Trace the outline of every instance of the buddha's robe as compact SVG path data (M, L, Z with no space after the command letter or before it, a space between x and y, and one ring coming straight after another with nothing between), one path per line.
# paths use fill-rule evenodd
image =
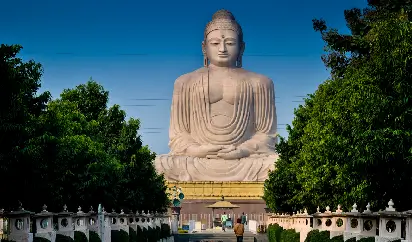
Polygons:
M209 82L207 68L202 68L196 71L182 76L175 81L171 112L169 135L170 139L169 145L171 152L167 155L157 156L155 163L157 171L164 173L167 180L191 181L253 181L266 179L268 170L273 169L277 156L275 152L277 119L276 115L274 86L272 81L264 76L241 69L234 74L240 78L235 81L236 85L232 90L223 90L234 95L233 115L227 124L218 126L213 124L211 114L211 106L209 100ZM205 144L222 145L233 145L238 148L247 149L251 156L236 160L211 159L192 157L186 154L186 149L193 145L207 145Z

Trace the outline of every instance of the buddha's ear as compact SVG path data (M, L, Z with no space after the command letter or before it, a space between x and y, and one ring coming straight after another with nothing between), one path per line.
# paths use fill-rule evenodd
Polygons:
M206 46L205 41L202 41L202 52L205 56L206 52Z
M245 50L245 42L242 42L240 46L240 53L242 56Z

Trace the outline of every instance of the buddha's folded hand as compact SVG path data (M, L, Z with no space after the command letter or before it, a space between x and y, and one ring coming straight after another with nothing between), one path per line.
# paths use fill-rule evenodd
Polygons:
M221 154L228 153L235 150L236 148L236 146L232 145L227 145L222 147L224 148L222 149L217 153Z
M209 155L217 155L219 151L223 149L223 147L224 146L207 144L208 145L194 145L187 148L187 150L186 150L188 155L201 158L205 158Z
M248 150L239 148L236 148L236 149L227 153L224 153L218 152L217 157L219 158L228 160L239 159L246 157L247 157L251 154L250 153Z

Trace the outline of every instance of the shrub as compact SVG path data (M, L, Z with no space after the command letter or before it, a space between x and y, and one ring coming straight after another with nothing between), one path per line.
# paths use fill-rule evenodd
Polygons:
M89 231L89 241L92 242L101 242L101 240L98 234L94 231Z
M169 225L167 224L162 224L161 227L161 238L163 238L164 239L169 237L171 233L171 230Z
M137 236L137 232L131 227L129 227L129 242L138 242Z
M72 242L75 240L71 238L71 237L60 234L56 234L56 237L55 242Z
M142 228L142 234L141 232L142 238L143 240L141 241L148 241L149 237L148 230L147 228Z
M341 236L336 236L331 239L330 238L330 242L344 242L344 240L343 235L339 235Z
M45 238L39 237L34 237L33 240L33 242L49 242L51 241Z
M137 241L147 241L147 239L146 234L145 234L143 229L139 226L137 226L136 233Z
M275 241L274 232L274 226L273 224L269 224L268 227L267 231L268 241L271 242Z
M309 232L305 240L305 242L325 242L330 241L330 232L328 231L323 231L319 232L319 230L313 230Z
M78 231L74 231L74 242L88 242L88 240L86 234L82 232Z
M111 241L114 242L129 242L129 236L127 232L121 229L119 230L112 230L111 233Z
M281 233L280 238L280 242L300 242L300 234L295 231L295 229L289 229L287 230L283 230Z
M356 242L356 237L353 237L349 239L344 242Z
M268 236L269 242L280 242L281 240L281 236L283 229L279 224L273 224L269 226L268 230Z
M363 238L361 238L361 239L357 241L359 242L375 242L375 238L373 237L367 237ZM400 240L398 241L400 242Z

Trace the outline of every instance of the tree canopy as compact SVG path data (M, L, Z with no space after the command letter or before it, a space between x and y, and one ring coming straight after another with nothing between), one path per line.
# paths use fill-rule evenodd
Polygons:
M3 191L7 199L0 199L0 207L15 209L19 200L23 203L25 209L39 210L46 203L51 211L59 211L64 204L74 209L81 206L87 210L91 206L97 207L100 202L106 208L160 211L166 209L169 203L163 176L157 174L152 163L155 155L148 147L143 145L139 135L140 120L131 118L126 121L126 113L117 105L108 108L109 92L96 82L91 80L72 89L65 89L58 98L52 100L49 92L38 94L42 72L41 64L32 61L24 62L16 56L22 47L17 45L10 46L1 45L0 75L2 82L1 94L2 104L0 108L0 176L3 182L8 181Z
M412 187L412 32L412 2L408 0L369 0L367 8L346 10L344 14L350 34L341 34L335 29L330 29L322 19L313 21L314 29L320 32L325 44L327 53L321 58L331 71L331 77L318 87L315 93L308 95L304 104L295 110L295 117L291 126L287 127L289 135L288 139L282 138L277 148L280 155L275 171L271 172L265 183L264 198L268 206L274 210L287 212L304 208L315 211L316 207L336 206L340 204L349 209L354 202L363 207L369 202L376 209L384 208L389 200L393 199L398 209L411 209L412 197L408 192Z

